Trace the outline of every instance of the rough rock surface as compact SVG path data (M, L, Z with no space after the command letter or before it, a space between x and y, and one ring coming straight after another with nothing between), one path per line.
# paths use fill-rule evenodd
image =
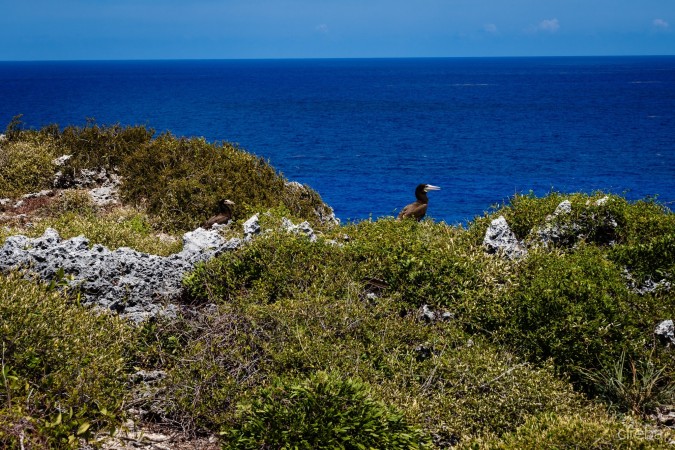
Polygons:
M243 229L246 242L247 241L251 240L253 237L261 232L261 227L259 221L259 214L256 213L243 224Z
M576 235L577 229L571 228L568 224L562 225L557 220L559 217L571 214L572 210L572 206L570 200L565 200L558 205L553 213L547 217L544 225L534 230L532 234L536 237L537 243L546 246L562 243L565 240L569 240L571 235Z
M558 205L553 213L547 217L543 225L532 230L531 234L534 238L533 245L543 245L547 247L551 245L567 247L573 247L579 240L589 239L598 244L605 245L614 245L616 238L616 233L618 226L617 220L612 216L611 211L602 208L598 210L583 212L581 221L573 222L564 218L572 213L572 204L568 199ZM606 196L593 202L589 200L586 204L601 208L609 202L610 198Z
M630 290L640 295L648 295L660 291L669 292L673 287L672 283L665 279L654 281L653 279L649 278L640 283L639 283L628 269L624 269L623 275Z
M654 333L660 341L668 345L675 345L675 326L672 320L664 320L658 324L655 328Z
M91 197L94 203L99 206L104 206L119 203L119 187L121 184L121 178L115 173L104 168L98 170L88 169L82 169L76 176L68 175L61 170L57 171L53 180L53 187L63 189L73 188L80 189L88 189ZM73 155L62 155L52 161L55 166L60 167L65 167Z
M165 257L144 253L128 248L120 248L113 251L99 244L90 247L89 242L83 235L63 241L56 230L49 229L40 237L32 239L21 235L11 236L0 249L0 271L26 269L44 280L58 280L62 269L64 283L79 289L85 302L115 311L137 322L159 314L171 314L176 308L170 304L182 294L181 282L185 273L193 268L195 263L209 259L225 251L237 248L242 244L240 239L226 241L214 230L198 229L183 235L184 246L181 252Z
M216 435L197 438L183 434L172 429L150 424L142 425L136 424L133 420L129 420L120 428L111 434L102 434L97 437L94 445L84 443L80 446L80 450L93 450L99 448L105 450L216 450L222 448Z
M421 308L417 310L416 316L418 320L424 322L429 323L433 323L439 320L446 321L454 320L455 316L452 312L445 310L441 311L432 309L428 304L423 304Z
M293 224L289 219L283 217L282 223L282 227L288 232L298 234L304 234L309 238L311 242L315 242L317 238L309 222L305 221L297 225Z
M501 216L492 221L486 232L483 242L484 246L489 253L494 253L501 252L511 259L517 259L527 255L527 250L523 244L518 240L508 225L504 217Z
M0 250L0 273L15 270L26 270L43 280L61 282L81 293L84 302L116 312L137 322L153 316L174 314L177 307L173 304L182 294L182 279L187 272L193 269L195 264L212 258L224 252L238 248L262 231L259 221L260 215L256 214L244 223L244 240L236 238L225 241L218 231L224 225L216 225L210 230L198 228L183 235L183 248L181 252L165 257L144 253L128 248L119 248L113 251L100 244L90 246L89 240L83 236L63 240L55 229L47 229L41 237L31 238L21 235L9 236ZM307 222L296 225L284 217L283 228L288 232L304 234L312 241L316 241L316 234Z
M110 180L106 182L101 186L89 190L89 194L96 205L103 206L119 203L119 190L120 180L118 176L113 174Z
M570 214L572 211L572 206L570 201L568 200L564 200L557 206L553 214L554 216L558 216L564 214Z

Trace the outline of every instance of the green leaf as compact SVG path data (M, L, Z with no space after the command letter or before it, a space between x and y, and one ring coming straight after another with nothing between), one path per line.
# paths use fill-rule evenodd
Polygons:
M78 436L83 434L90 428L91 424L88 422L83 422L78 428L78 429L76 433Z

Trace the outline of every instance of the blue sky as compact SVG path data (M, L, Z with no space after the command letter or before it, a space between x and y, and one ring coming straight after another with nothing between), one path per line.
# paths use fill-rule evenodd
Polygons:
M675 0L292 0L0 0L0 60L160 59L391 57L616 55L675 55Z

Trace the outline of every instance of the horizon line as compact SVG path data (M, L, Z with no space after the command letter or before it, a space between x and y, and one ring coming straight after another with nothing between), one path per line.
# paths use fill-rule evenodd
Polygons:
M561 58L652 58L675 57L675 54L598 54L594 55L527 55L495 56L371 56L365 57L361 56L351 57L251 57L229 58L122 58L100 59L21 59L9 60L0 59L0 63L23 63L46 62L165 62L188 61L286 61L319 60L392 60L415 59L530 59Z

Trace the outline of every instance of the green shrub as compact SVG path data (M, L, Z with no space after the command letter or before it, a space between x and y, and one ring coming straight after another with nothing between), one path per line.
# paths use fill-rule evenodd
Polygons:
M21 410L0 407L0 444L2 448L11 449L21 449L19 448L36 449L49 448L48 441L45 436L40 433L39 426L33 418L24 416ZM3 384L7 384L7 379L12 375L4 374L5 378L2 379Z
M601 252L593 246L582 246L573 253L565 254L541 252L532 252L524 263L516 281L503 298L502 306L507 312L499 312L500 317L506 316L503 331L509 341L513 343L534 361L544 361L551 357L560 372L571 375L574 381L580 381L578 368L595 369L614 361L624 350L634 359L640 354L651 327L646 327L646 334L636 326L641 320L633 309L633 304L637 299L629 292L618 268L604 258Z
M91 215L68 212L49 220L40 221L33 233L43 233L48 226L58 230L62 238L66 239L80 235L84 235L89 239L91 244L101 244L112 250L122 247L129 247L139 251L157 255L166 256L181 250L183 244L180 239L167 235L164 239L147 215L138 210L131 208L124 208L114 210L106 214Z
M258 347L258 331L248 318L228 308L205 315L200 315L181 324L165 324L163 328L155 331L154 348L159 351L154 357L161 360L167 360L169 371L163 384L162 397L154 400L169 418L186 430L215 430L231 419L237 399L248 389L261 383L268 374L259 372L266 356Z
M384 401L405 411L408 422L422 427L442 441L452 442L485 433L498 434L515 429L530 414L552 410L568 411L580 401L566 384L555 379L550 367L535 368L508 352L503 352L487 343L482 337L465 333L459 320L429 323L418 317L418 310L406 302L387 297L367 298L367 286L358 279L343 278L352 270L347 267L335 277L331 275L336 268L331 261L325 261L329 268L319 264L308 277L317 282L301 281L297 292L290 291L270 302L265 295L261 301L244 288L239 295L233 294L211 314L213 318L210 326L186 339L185 351L178 359L167 388L174 400L176 415L184 420L190 417L201 426L211 429L218 426L227 426L233 412L231 401L241 397L252 387L265 385L276 376L298 377L324 370L359 377L370 385ZM229 290L218 291L217 283L209 283L202 292L211 294L209 301L221 301ZM309 261L309 265L317 263L302 253L294 256L296 262ZM270 270L287 265L277 260ZM284 241L278 236L275 248L283 247ZM294 249L296 237L286 235ZM244 336L235 338L233 328ZM244 377L236 381L232 374Z
M474 444L473 448L509 450L570 449L580 449L597 450L610 449L641 450L670 448L673 435L669 429L658 429L646 425L641 427L634 423L619 421L599 412L589 414L578 414L570 415L546 414L532 417L514 433L505 436L502 441L488 443L484 445Z
M492 219L500 215L504 216L515 235L520 239L526 238L532 229L543 224L548 216L552 214L560 203L569 197L557 192L551 192L544 197L537 197L531 191L528 195L517 194L512 197L507 205L490 215L489 218ZM485 227L480 235L481 241L484 234ZM483 221L477 221L474 225L481 223ZM483 226L487 227L488 223Z
M451 305L461 300L468 292L479 288L481 271L488 260L483 253L481 248L471 244L465 237L462 229L428 221L419 223L412 221L398 221L383 219L376 222L364 222L345 228L345 232L351 238L347 247L351 257L365 278L382 280L387 287L387 294L395 293L412 305L420 306L424 304L441 305Z
M73 157L63 169L65 176L77 176L82 169L97 170L104 168L109 171L115 172L124 167L126 158L147 145L154 134L154 130L141 126L122 126L118 124L106 126L99 126L93 121L89 121L85 127L68 126L59 132L58 127L52 126L33 133L41 137L45 135L58 135L57 141L61 154L69 154Z
M15 234L22 234L31 237L41 236L47 228L53 228L57 230L62 239L69 239L83 234L89 240L91 245L100 244L105 246L112 250L122 247L129 247L139 251L162 256L166 256L180 251L182 247L182 241L174 236L160 234L147 215L137 209L129 208L123 208L115 209L107 213L103 212L94 213L94 210L89 210L88 195L81 196L77 193L72 193L61 200L48 207L52 216L45 217L35 222L33 227L26 229L6 229L0 228L0 246L6 237Z
M643 213L632 221L632 232L629 240L624 244L613 247L608 255L611 259L627 269L639 285L648 280L659 281L664 279L675 283L675 214L662 211L656 211L649 205L645 208L640 208Z
M345 249L331 245L322 240L314 243L305 237L276 231L259 237L238 251L226 253L220 257L200 266L186 278L185 283L193 299L201 301L235 301L242 298L252 301L267 303L282 299L305 296L312 293L321 291L326 295L341 296L351 281L358 280L358 273L353 272L354 264L349 260Z
M541 238L540 233L549 230L555 230L555 236L550 244L562 248L571 248L581 241L601 246L614 245L626 239L626 220L625 215L628 204L625 199L607 196L602 202L596 197L590 197L583 195L577 194L570 197L571 202L571 212L567 213L554 214L546 219L543 225L532 230L529 240L534 243Z
M267 448L290 449L362 449L366 448L407 449L429 448L429 440L416 428L409 425L402 414L373 398L366 384L357 379L345 378L335 373L318 372L308 378L295 381L278 381L262 390L248 403L239 403L236 425L226 433L228 442L223 447L230 449L254 449Z
M471 223L469 231L477 242L482 241L486 229L490 221L500 215L504 216L515 235L520 239L529 239L531 244L537 239L536 231L550 225L558 230L558 247L569 247L581 240L599 245L634 244L662 236L673 232L675 217L667 208L659 204L653 198L630 203L621 196L596 192L591 195L582 193L564 195L560 193L553 192L544 197L536 197L531 193L527 195L516 194L507 205ZM565 200L571 202L571 212L558 215L553 214L559 204Z
M317 294L341 297L351 283L364 286L374 281L389 295L397 296L414 307L424 304L449 305L458 302L468 293L481 287L481 276L494 269L494 260L485 256L480 248L468 244L458 229L430 222L380 220L376 222L365 222L341 228L334 236L336 240L320 239L315 244L302 236L295 236L283 231L274 231L259 237L252 243L235 252L228 253L198 268L186 281L193 298L214 301L231 301L236 298L245 297L259 301L274 301L278 298L294 298Z
M2 351L2 378L0 385L0 417L14 421L12 429L26 429L35 440L48 442L50 448L74 447L78 438L87 438L93 431L115 427L120 423L125 392L125 354L127 342L132 338L132 331L120 320L105 314L99 314L75 304L63 295L44 286L22 280L15 276L0 276L0 331ZM0 430L0 443L9 445L16 442L16 435L8 432L6 423Z
M620 411L629 411L638 416L646 416L654 411L660 406L672 404L675 399L675 384L666 372L666 366L657 367L658 362L651 358L638 361L626 361L625 351L613 365L604 367L599 370L588 371L582 370L582 374L592 385L602 399L612 406Z
M124 201L147 209L163 230L170 231L193 229L214 213L219 201L226 198L235 202L234 217L237 221L259 211L283 206L296 216L320 226L330 212L317 193L308 187L289 183L264 160L227 143L215 144L208 143L202 138L177 138L167 133L153 138L154 130L141 126L100 126L91 121L84 127L67 127L61 130L54 124L39 130L22 130L19 120L8 125L10 139L0 147L0 195L17 195L49 186L56 168L51 161L56 156L67 154L72 156L60 170L66 180L76 178L82 169L95 170L103 169L122 175L121 195Z
M56 216L67 213L90 216L96 213L96 207L92 198L86 190L64 190L57 199L48 206L49 213Z
M121 193L124 200L134 203L144 202L150 213L156 215L165 229L193 229L215 212L217 203L222 199L228 199L234 202L234 220L242 219L255 212L283 205L295 215L319 223L314 209L323 207L320 197L308 188L304 190L287 187L286 182L267 162L226 143L218 145L208 143L203 139L176 138L164 133L146 145L137 149L126 159L122 172L124 182Z
M33 143L20 141L0 143L0 198L7 197L17 197L23 194L50 188L55 171L55 167L52 161L54 157L54 145L48 142L40 143Z

